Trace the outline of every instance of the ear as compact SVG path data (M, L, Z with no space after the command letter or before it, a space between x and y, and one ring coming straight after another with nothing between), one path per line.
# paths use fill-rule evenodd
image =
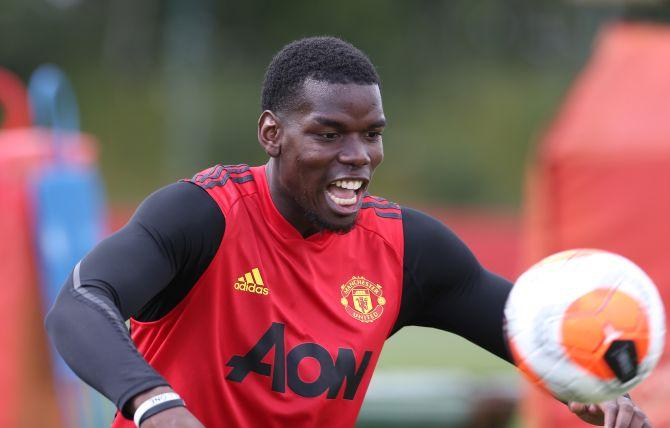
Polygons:
M258 138L259 142L269 157L278 157L281 152L280 138L283 130L280 119L272 111L266 110L259 116L258 127Z

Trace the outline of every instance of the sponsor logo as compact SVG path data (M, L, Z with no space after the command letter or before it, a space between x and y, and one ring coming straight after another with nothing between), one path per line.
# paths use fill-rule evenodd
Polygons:
M386 303L386 299L382 294L382 286L374 283L361 276L354 276L346 283L341 285L341 293L342 297L340 301L347 313L351 316L359 321L366 323L370 323L380 318L383 312L383 307Z
M245 273L244 275L239 277L233 286L234 290L252 293L262 295L269 295L269 289L265 285L258 268L254 268L249 272Z
M353 350L348 348L339 348L335 360L329 351L317 343L301 343L285 353L285 324L274 322L250 350L244 355L235 355L225 364L233 368L225 379L234 382L243 382L247 375L252 372L261 376L271 377L272 382L271 389L276 392L285 393L287 385L295 393L303 397L318 397L327 391L326 399L336 399L346 380L342 398L349 400L353 400L372 357L372 351L366 351L358 364ZM299 365L306 357L315 360L319 366L318 376L314 380L307 381L301 378L298 372ZM263 362L264 358L273 350L273 364Z

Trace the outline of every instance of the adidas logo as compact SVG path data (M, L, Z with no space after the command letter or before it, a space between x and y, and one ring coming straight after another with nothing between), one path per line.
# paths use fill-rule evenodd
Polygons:
M244 276L239 277L234 284L234 289L239 291L243 291L263 295L269 295L269 289L265 286L259 270L258 268L254 268L249 272L245 273Z

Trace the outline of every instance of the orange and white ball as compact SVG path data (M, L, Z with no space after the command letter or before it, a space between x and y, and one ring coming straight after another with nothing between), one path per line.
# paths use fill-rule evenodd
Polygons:
M625 393L648 376L659 360L663 349L665 333L665 322L663 304L651 279L634 263L622 256L599 250L570 250L553 255L539 262L519 277L511 292L505 308L505 331L510 350L517 366L530 381L562 400L595 403L605 401Z

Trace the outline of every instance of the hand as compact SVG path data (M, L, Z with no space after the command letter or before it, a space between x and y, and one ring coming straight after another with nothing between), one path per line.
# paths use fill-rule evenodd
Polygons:
M185 407L174 407L161 412L147 419L141 424L140 428L204 428L204 425L197 420Z
M651 424L642 410L629 398L624 396L621 396L616 399L598 404L585 404L574 402L568 402L569 409L585 422L595 425L603 425L607 428L651 428Z

